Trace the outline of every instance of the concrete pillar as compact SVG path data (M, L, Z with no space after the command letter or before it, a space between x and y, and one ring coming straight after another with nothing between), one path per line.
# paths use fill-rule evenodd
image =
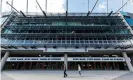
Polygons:
M133 54L128 54L130 55L126 55L130 57L131 63L133 67Z
M130 55L131 63L133 67L133 55Z
M64 55L64 64L66 65L66 69L68 69L68 57L66 53Z
M4 56L1 61L1 70L2 70L8 57L9 56L9 52L6 52Z
M126 53L127 52L122 52L122 54L125 59L127 65L130 71L133 71L133 66L132 66L129 58Z

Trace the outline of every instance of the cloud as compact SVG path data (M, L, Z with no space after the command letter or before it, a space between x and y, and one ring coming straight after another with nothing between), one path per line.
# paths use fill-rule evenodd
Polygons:
M133 4L133 0L129 0L131 4Z
M55 13L60 12L60 13L65 12L65 7L64 9L65 4L65 0L47 0L48 2L47 6L48 4L47 8L47 12L51 12Z
M57 13L60 12L60 13L65 12L65 8L66 6L65 1L67 0L47 0L48 4L47 2L47 12ZM86 10L88 5L87 3L89 3L85 1L89 1L88 0L69 0L69 5L70 3L69 7L72 12L75 10L77 10L77 12L82 12L82 9L84 12L85 8ZM13 4L14 6L17 10L23 10L21 11L26 12L26 2L27 0L13 0L15 2ZM106 12L107 6L106 8L107 3L106 0L99 0L99 1L95 9L95 12ZM37 5L36 2L36 0L28 0L29 2L29 4L28 11L31 12L41 12L41 11ZM116 2L117 1L117 3L121 3L120 0L111 0L109 2L109 12L111 8L113 11L114 9L114 11L118 9L120 6L121 8L121 4L114 4L114 1ZM1 0L3 1L2 4L2 12L6 12L11 10L11 7L5 3L7 2L5 1L8 1L11 5L11 2L12 0ZM124 11L131 12L133 12L133 10L131 10L132 4L133 4L133 0L129 0L132 2L130 3L124 7ZM39 3L43 10L45 11L45 0L38 0ZM80 2L84 1L84 3L86 3L86 4L83 5L85 6L79 6L79 9L76 7L73 6L78 6L79 2L80 1L82 1ZM93 1L90 3L90 7L92 7L95 5L91 4L91 3L95 2L95 0L91 0Z
M107 7L106 8L107 3L105 2L100 2L97 7L98 7L97 10L99 12L105 12Z
M60 13L65 12L65 7L64 9L65 4L65 0L47 0L47 12L57 13L60 12ZM19 0L13 0L14 2L13 1L13 6L18 10L23 10L21 11L26 12L26 0L22 0L21 2L21 4ZM29 3L28 8L28 12L41 12L41 11L36 2L36 0L28 0ZM8 1L11 5L11 0L7 0L3 0L2 10L3 12L10 11L11 10L9 5L6 4L6 1ZM45 0L38 0L39 3L42 9L45 11L45 6L46 8L45 4Z
M105 5L101 4L99 4L99 8L104 9L106 8Z
M100 4L99 2L98 8L103 9L107 8L106 7L106 2L101 2Z

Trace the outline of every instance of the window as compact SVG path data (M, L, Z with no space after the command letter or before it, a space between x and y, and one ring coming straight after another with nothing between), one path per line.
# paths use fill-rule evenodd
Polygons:
M98 41L93 41L96 43L98 43Z
M67 40L67 43L70 43L70 40Z
M80 43L84 43L84 41L82 40L80 40Z
M93 41L90 41L90 43L93 43Z
M58 43L61 43L61 40L58 40Z
M104 43L107 43L107 41L104 41Z
M108 41L108 43L111 43L111 41Z
M102 43L102 41L99 41L99 43Z
M71 40L71 43L75 43L75 41L73 40Z
M88 43L88 40L85 40L85 43Z
M62 40L62 43L65 43L65 40Z

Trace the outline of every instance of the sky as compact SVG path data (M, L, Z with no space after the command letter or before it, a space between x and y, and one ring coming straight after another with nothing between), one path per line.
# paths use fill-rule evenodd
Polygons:
M73 13L71 12L87 13L89 9L90 12L91 11L96 1L97 0L68 0L68 12ZM66 10L66 0L47 0L47 12L58 13L64 13ZM122 5L122 0L108 0L108 12L112 11L113 10L114 12L118 10ZM99 12L104 13L102 12L107 12L107 0L99 0L94 10L92 11L95 12ZM13 0L13 4L13 5L16 9L20 11L21 9L24 12L26 12L26 4L27 0ZM28 8L28 12L41 12L41 11L37 5L36 0L28 0L29 3ZM2 3L2 12L6 12L11 10L11 7L5 3L8 1L11 5L11 2L12 0L3 0ZM130 1L124 8L119 11L122 11L129 12L133 13L133 2L131 5ZM46 12L46 0L38 0L39 3L43 10ZM123 4L127 2L127 0L123 0ZM89 2L89 6L88 4Z

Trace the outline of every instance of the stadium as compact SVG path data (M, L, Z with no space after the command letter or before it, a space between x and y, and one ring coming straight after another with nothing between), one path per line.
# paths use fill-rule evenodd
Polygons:
M99 71L97 70L110 71L133 71L133 17L133 13L121 11L111 11L107 13L106 12L102 13L94 13L93 10L97 4L98 0L93 7L93 9L85 13L79 12L81 13L72 13L67 10L63 13L51 13L43 11L38 1L36 1L39 8L41 12L36 14L28 12L18 11L14 6L7 2L7 3L13 10L9 13L3 13L1 18L7 18L3 22L1 26L1 70L10 71L15 70L19 71L24 70L31 70L29 71L36 70L63 70L63 64L67 65L66 66L67 70L76 70L79 63L81 66L82 70L92 70ZM123 5L120 9L124 7Z

